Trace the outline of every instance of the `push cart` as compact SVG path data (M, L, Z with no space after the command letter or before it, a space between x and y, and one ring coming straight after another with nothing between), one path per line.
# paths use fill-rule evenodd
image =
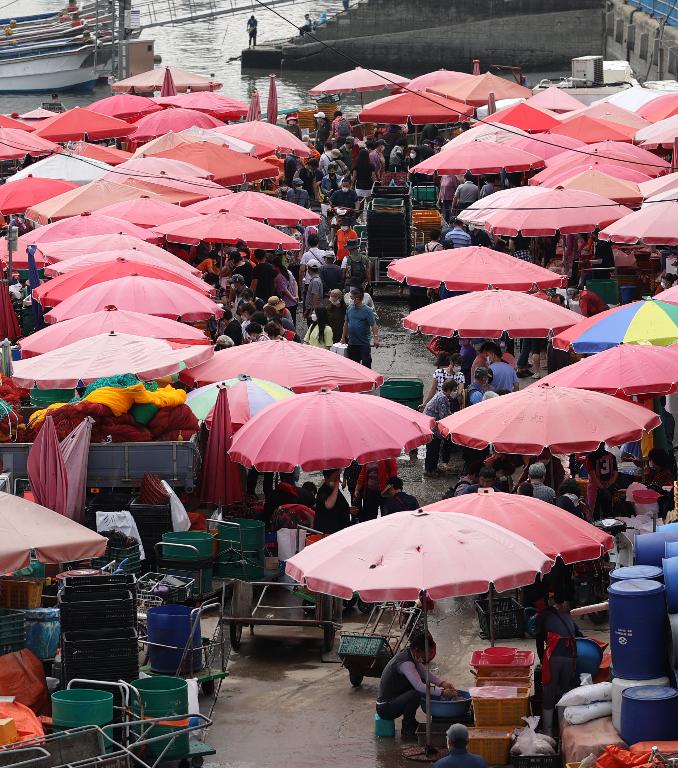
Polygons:
M355 687L361 686L364 677L380 677L387 663L406 643L418 624L422 611L412 603L395 602L375 604L362 630L358 632L342 632L340 636L338 654L344 666L348 671L351 684Z
M229 624L231 647L237 651L241 645L243 626L249 626L252 635L256 626L269 627L294 627L302 629L317 629L322 631L322 643L323 651L328 652L332 649L337 629L341 629L341 620L343 604L341 599L322 594L315 596L315 604L312 608L312 615L308 615L311 608L306 597L291 585L286 585L279 582L247 582L235 579L233 583L231 603L231 615L223 620Z

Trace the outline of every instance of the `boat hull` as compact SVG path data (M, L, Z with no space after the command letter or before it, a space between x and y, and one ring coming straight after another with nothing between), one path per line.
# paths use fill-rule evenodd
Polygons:
M78 90L89 90L93 88L97 79L94 67L93 46L84 46L83 48L72 52L23 57L15 59L0 61L0 94L25 93L58 92Z

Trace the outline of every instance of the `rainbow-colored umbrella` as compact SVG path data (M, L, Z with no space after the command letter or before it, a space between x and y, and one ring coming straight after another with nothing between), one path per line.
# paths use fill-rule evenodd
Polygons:
M651 344L659 346L668 346L678 342L678 305L653 299L646 299L617 307L585 319L554 337L553 346L558 349L572 349L579 354L594 354L621 344Z
M294 393L290 390L273 382L243 375L234 378L201 387L188 393L186 403L199 420L205 420L209 428L211 423L212 415L220 388L227 387L231 419L233 428L237 429L270 404L292 397Z

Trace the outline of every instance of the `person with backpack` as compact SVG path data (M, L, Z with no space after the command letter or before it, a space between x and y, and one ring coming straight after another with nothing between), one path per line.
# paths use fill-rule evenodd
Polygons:
M490 374L487 368L480 366L474 372L473 382L466 391L466 404L469 406L482 402L485 393L490 390Z
M375 348L379 348L379 330L373 310L363 303L364 293L361 288L354 288L351 292L351 303L347 308L342 335L341 343L348 344L347 355L350 359L363 365L370 369L372 362L371 353L371 346L373 342Z
M331 127L331 136L336 139L344 140L347 136L351 135L351 130L350 123L340 110L335 110Z
M370 267L369 258L358 250L358 239L353 240L347 240L347 254L342 263L342 269L344 276L344 287L349 290L355 287L365 290L367 284L370 280Z

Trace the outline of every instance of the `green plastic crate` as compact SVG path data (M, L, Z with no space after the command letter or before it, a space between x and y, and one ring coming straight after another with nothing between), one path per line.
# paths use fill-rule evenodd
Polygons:
M387 643L385 638L381 636L372 636L360 634L352 634L342 633L340 636L338 652L338 656L362 656L375 657L386 652L387 647Z
M618 281L613 279L591 279L586 281L586 288L596 294L608 305L615 305L619 304L619 288Z
M19 644L19 647L24 647L26 630L25 625L25 618L23 612L19 610L5 609L0 609L0 646L13 645Z
M412 187L412 198L420 203L437 203L438 191L436 185L419 185Z

